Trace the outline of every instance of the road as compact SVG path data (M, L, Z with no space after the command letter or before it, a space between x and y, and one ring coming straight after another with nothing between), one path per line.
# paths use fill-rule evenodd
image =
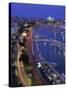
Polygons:
M38 71L34 62L34 59L32 53L32 32L30 30L27 37L27 43L28 53L30 65L33 67L33 75L35 78L37 86L38 85L42 85L46 84L45 80L40 76L39 71Z
M19 60L21 53L21 47L20 49L18 44L17 46L18 50L18 53L16 63L19 76L20 80L22 84L22 85L26 86L30 86L30 82L27 80L27 76L24 69L24 64L21 62Z

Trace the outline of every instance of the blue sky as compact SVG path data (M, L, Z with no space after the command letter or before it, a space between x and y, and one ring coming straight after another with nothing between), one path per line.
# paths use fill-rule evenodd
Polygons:
M29 4L19 3L11 3L11 16L18 16L31 17L39 17L48 18L46 17L51 16L55 18L56 19L60 19L65 17L65 7L63 6L49 5L33 4Z

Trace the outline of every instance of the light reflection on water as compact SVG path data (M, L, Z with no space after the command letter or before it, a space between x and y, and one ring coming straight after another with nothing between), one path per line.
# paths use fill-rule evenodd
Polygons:
M47 43L43 41L43 42L38 42L39 52L41 58L45 58L47 61L52 64L52 63L55 63L53 65L55 65L55 67L54 68L56 68L56 69L59 73L64 73L65 74L65 56L64 56L64 52L51 44L49 44L48 42ZM38 28L33 28L33 38L38 33L39 36L42 35L42 36L46 36L48 39L54 39L55 40L55 39L63 43L65 43L64 35L65 35L64 30L59 30L60 28L58 28L59 31L55 30L56 28L54 29L54 27L53 28L52 27L48 28L48 27L38 27ZM33 41L33 48L34 48L34 52L35 52L35 54L37 54L37 47L35 46L35 44L37 42ZM53 29L52 31L50 31L51 29ZM63 32L63 34L60 33ZM53 30L55 30L55 32ZM49 29L50 29L50 30ZM44 59L43 59L44 60Z

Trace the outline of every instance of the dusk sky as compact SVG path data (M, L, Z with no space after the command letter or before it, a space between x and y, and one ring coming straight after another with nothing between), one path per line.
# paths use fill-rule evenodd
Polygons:
M35 4L31 4L17 3L11 3L11 16L18 16L31 17L39 17L48 18L46 17L51 16L55 18L56 19L60 19L65 17L65 7L63 6L49 5Z

